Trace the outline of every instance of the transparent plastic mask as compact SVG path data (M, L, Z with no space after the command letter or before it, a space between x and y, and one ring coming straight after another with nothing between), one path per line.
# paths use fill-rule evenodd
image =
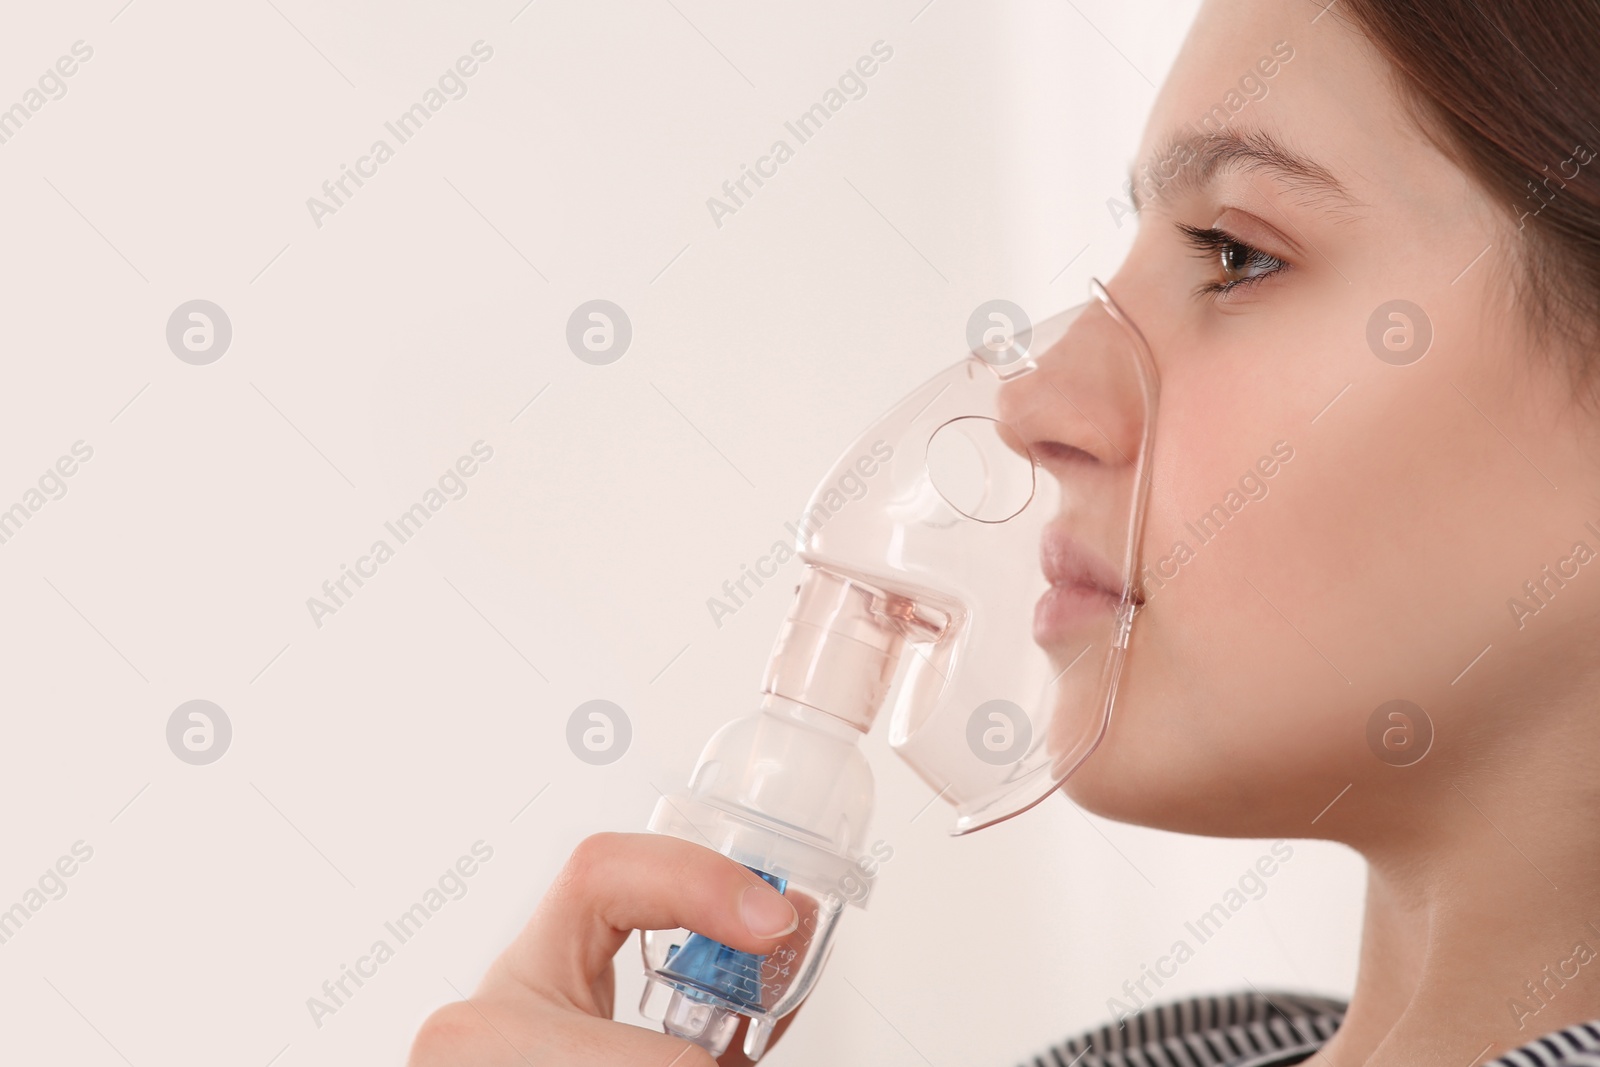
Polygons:
M880 440L893 449L893 458L868 480L868 494L828 515L802 543L805 563L910 602L918 624L904 626L907 670L892 709L889 744L955 811L954 833L965 833L1013 816L1053 793L1097 745L1107 727L1137 608L1137 556L1148 492L1146 468L1154 433L1158 378L1143 337L1097 282L1089 302L978 352L931 379L862 435L821 482L812 510Z
M1158 380L1145 341L1097 282L1087 303L1012 335L1007 331L912 392L848 447L817 486L798 524L799 583L769 660L757 710L725 725L706 745L686 790L660 798L649 828L707 845L751 868L796 904L801 926L765 957L742 953L685 930L646 932L644 1013L718 1057L747 1016L746 1055L758 1059L777 1021L803 1001L821 971L846 904L866 906L884 843L867 844L873 777L859 742L887 706L889 745L954 811L953 833L963 834L1014 816L1052 794L1094 749L1108 725L1139 601L1135 571L1148 487L1146 468L1153 442Z

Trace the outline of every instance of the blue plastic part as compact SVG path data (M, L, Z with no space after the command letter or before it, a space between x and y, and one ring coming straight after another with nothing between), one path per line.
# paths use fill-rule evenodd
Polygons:
M673 982L676 988L693 999L708 1003L722 1002L749 1011L761 1012L761 966L766 957L737 950L703 935L691 933L682 945L670 946L665 960L657 973ZM786 880L752 868L748 868L781 893L786 889Z

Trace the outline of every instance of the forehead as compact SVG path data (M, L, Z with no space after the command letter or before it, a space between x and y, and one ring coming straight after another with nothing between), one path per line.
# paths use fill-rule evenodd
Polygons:
M1140 163L1159 157L1164 147L1187 135L1260 131L1333 172L1358 200L1413 200L1420 192L1437 201L1441 180L1454 169L1423 136L1396 91L1389 65L1335 7L1325 13L1320 0L1209 0L1203 6L1173 68L1161 90L1142 139Z

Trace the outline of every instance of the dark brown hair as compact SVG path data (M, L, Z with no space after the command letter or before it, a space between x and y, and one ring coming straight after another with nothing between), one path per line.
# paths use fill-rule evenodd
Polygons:
M1582 356L1572 370L1577 388L1600 364L1600 210L1600 1L1586 0L1337 0L1334 12L1355 23L1394 67L1425 132L1504 208L1518 227L1516 294L1541 337L1574 345Z

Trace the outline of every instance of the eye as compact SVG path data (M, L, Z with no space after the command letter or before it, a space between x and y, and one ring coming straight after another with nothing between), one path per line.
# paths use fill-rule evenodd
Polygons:
M1197 288L1197 295L1222 295L1243 287L1248 287L1287 267L1285 262L1244 242L1226 231L1214 227L1202 228L1179 224L1178 228L1190 245L1202 256L1212 261L1217 270L1218 278Z

